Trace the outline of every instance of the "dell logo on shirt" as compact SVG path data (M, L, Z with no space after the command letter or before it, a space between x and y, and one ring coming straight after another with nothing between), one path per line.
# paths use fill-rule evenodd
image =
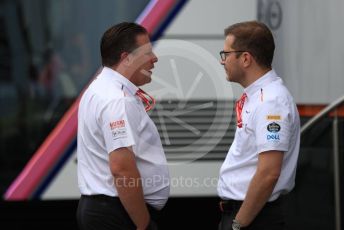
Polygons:
M277 134L268 134L267 136L267 140L280 140L279 135Z

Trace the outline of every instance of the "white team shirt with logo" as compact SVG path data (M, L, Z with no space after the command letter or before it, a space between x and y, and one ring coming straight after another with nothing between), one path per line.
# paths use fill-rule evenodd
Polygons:
M138 89L135 85L117 72L105 66L102 71L90 85L84 93L79 104L78 119L78 136L77 149L78 171L78 183L81 194L87 195L100 194L104 194L110 196L118 196L113 177L109 167L109 153L119 148L132 146L136 159L136 163L141 176L144 195L146 202L159 209L165 205L169 195L169 174L166 159L157 129L155 125L146 112L141 100L135 94ZM138 182L132 181L127 181L129 185Z
M241 129L237 127L234 140L229 150L225 160L220 170L220 175L218 185L218 194L221 198L225 199L244 200L251 180L256 171L258 162L258 155L263 152L273 150L282 151L284 155L280 177L268 201L272 201L278 198L280 194L288 193L294 186L296 167L299 152L300 138L300 123L298 111L294 101L288 90L283 84L282 79L277 76L274 70L271 70L248 87L243 90L248 95L242 111L242 115L243 125Z

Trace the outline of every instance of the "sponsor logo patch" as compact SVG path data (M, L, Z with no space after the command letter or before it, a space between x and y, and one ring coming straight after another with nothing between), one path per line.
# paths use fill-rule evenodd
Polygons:
M267 130L272 133L278 133L281 129L280 125L274 122L271 123L267 125Z
M113 130L119 128L125 127L125 121L123 120L120 120L116 121L110 122L110 126L111 130Z
M267 115L267 120L281 120L281 116L279 115Z
M127 137L126 129L124 128L120 128L120 129L112 131L113 140L120 139L118 138L123 138Z
M273 140L271 141L279 141L280 139L278 134L268 134L267 136L267 140L269 141Z
M118 138L123 138L127 137L127 133L125 125L125 121L123 120L120 120L116 121L110 122L110 128L112 132L112 133L113 140L120 139Z

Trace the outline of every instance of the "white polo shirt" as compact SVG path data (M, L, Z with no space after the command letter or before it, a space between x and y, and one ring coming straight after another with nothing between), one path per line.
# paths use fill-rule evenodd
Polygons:
M241 129L237 127L234 140L231 146L224 162L220 170L220 175L218 185L218 194L222 199L244 200L251 180L256 171L258 162L258 155L263 152L273 150L282 151L284 155L280 177L268 201L272 201L278 198L280 194L288 193L294 186L297 161L299 152L300 138L300 123L298 111L295 103L287 88L283 84L282 79L277 76L274 70L271 70L248 87L243 90L248 95L242 111L242 117L243 125Z
M100 194L104 194L110 196L118 196L113 177L110 170L109 163L109 153L119 148L132 146L136 159L136 163L141 176L144 195L146 202L160 210L165 204L168 198L170 189L169 182L169 173L166 159L157 129L155 125L146 112L143 104L139 97L135 96L138 88L126 78L110 68L104 67L102 71L89 86L84 93L79 104L78 119L78 136L77 149L78 171L78 183L81 194L87 195ZM131 185L138 182L128 180L126 184Z

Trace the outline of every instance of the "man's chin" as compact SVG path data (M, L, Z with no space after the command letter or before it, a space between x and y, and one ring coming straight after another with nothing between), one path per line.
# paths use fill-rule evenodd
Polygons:
M147 83L150 83L152 80L152 75L150 74L151 75L146 75L146 79Z
M139 85L142 86L151 82L152 80L151 76L149 76L145 75L144 78L143 77L141 82L143 82Z

